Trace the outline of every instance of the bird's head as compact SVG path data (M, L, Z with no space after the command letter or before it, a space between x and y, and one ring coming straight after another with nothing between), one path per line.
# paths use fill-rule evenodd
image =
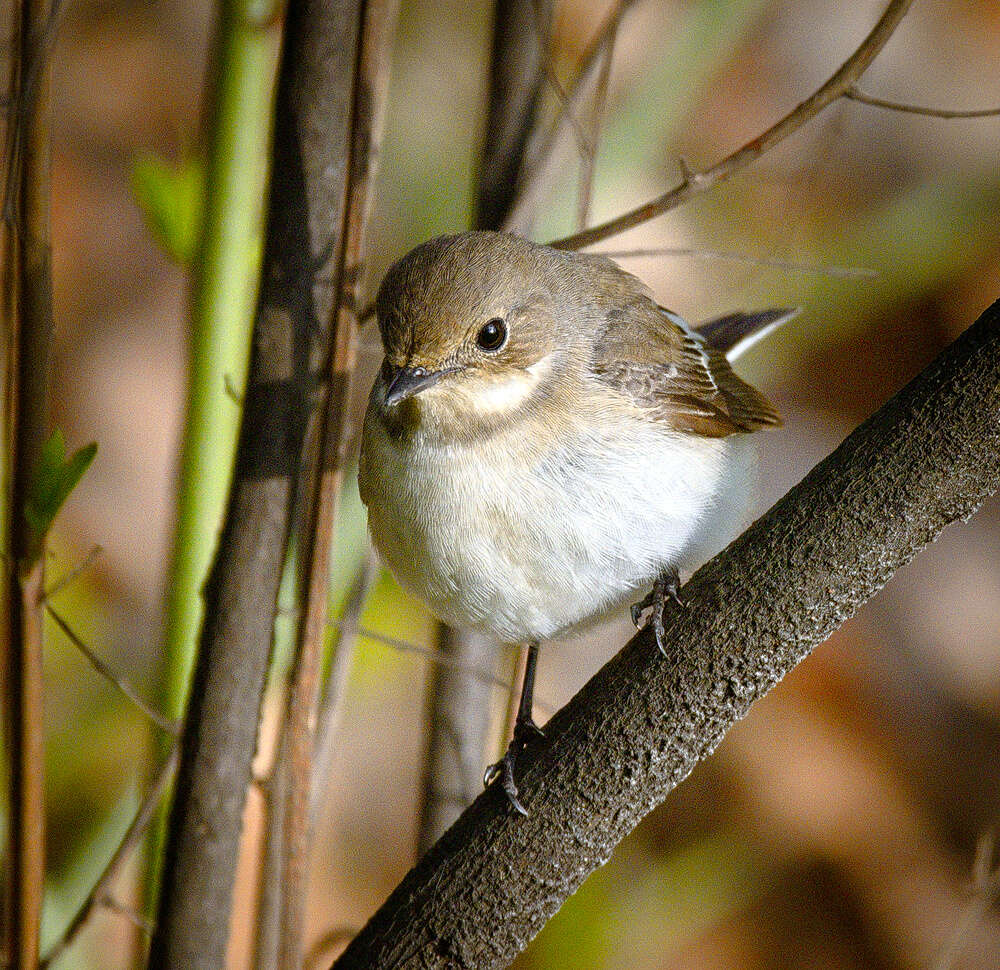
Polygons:
M574 367L587 365L588 325L586 308L580 305L579 256L549 249L512 235L489 232L471 232L435 238L415 248L389 270L379 290L376 307L385 356L370 402L391 432L400 436L417 430L450 441L474 441L512 423L546 401L570 376Z

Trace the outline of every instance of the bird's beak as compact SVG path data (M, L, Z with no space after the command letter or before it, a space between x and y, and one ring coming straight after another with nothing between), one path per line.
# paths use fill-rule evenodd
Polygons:
M429 371L425 368L420 366L412 368L406 367L395 369L388 382L385 397L385 405L393 406L401 402L438 382L444 375L451 372L455 368L449 368L436 371Z

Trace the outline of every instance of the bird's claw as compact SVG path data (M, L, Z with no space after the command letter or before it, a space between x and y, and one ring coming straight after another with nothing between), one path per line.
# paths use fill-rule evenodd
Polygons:
M499 777L506 796L513 808L526 817L529 813L519 799L519 793L514 778L514 766L518 755L532 738L544 738L544 732L530 717L516 721L512 739L502 759L486 768L483 778L484 787L488 787Z
M685 608L686 604L679 594L679 575L675 569L665 573L655 580L651 591L640 601L631 606L630 611L633 624L638 630L652 625L656 643L661 655L666 656L664 614L667 598L671 599L681 607ZM640 622L642 615L647 609L651 609L649 616L644 624Z
M499 776L505 794L512 807L523 816L527 816L528 812L519 799L519 795L514 778L513 770L517 752L522 746L512 741L501 760L488 766L485 771L483 779L484 787L489 787Z

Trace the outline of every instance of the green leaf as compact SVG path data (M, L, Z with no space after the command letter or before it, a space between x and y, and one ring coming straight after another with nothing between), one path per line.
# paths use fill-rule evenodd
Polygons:
M133 163L131 177L132 190L152 234L171 259L184 266L189 265L194 256L204 205L204 167L200 161L192 158L184 159L175 164L155 155L150 154L137 157Z
M29 551L29 562L34 562L40 554L43 542L58 512L67 498L79 482L96 455L97 443L91 443L79 449L67 458L65 440L61 431L57 428L43 446L41 456L30 485L24 511L32 535Z

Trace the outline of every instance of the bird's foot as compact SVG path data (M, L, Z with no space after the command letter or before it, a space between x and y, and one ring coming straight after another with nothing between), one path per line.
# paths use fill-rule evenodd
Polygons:
M680 606L687 606L679 594L679 573L675 568L665 572L654 581L653 587L649 594L640 601L632 605L630 610L633 623L638 630L652 625L657 647L662 655L666 657L664 616L667 600L671 599ZM645 623L640 623L643 612L650 608L650 613Z
M488 766L485 771L483 781L486 788L500 777L503 789L511 805L522 815L527 816L528 812L519 799L519 793L514 778L514 767L518 755L532 738L544 737L543 731L530 717L516 721L512 739L502 759Z

